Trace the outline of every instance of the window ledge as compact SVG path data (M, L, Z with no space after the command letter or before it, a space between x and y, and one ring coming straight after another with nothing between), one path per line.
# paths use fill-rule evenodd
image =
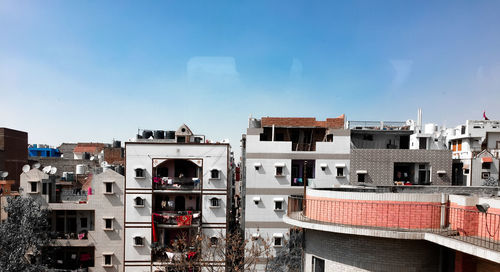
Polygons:
M104 192L103 194L108 195L112 195L116 193L112 192Z
M102 264L102 267L109 268L114 266L111 264Z
M220 206L210 206L211 209L215 209L220 208Z
M273 176L278 177L285 177L285 175L276 175L276 174Z
M112 231L115 229L111 228L103 228L104 231Z
M144 245L137 245L135 244L132 246L137 247L144 247Z
M134 205L134 207L139 208L144 208L144 205Z
M145 179L145 177L139 177L135 176L136 179Z
M274 209L274 211L278 212L282 212L286 210L282 209Z
M38 194L40 192L27 192L30 194Z
M348 176L335 176L338 178L346 178Z

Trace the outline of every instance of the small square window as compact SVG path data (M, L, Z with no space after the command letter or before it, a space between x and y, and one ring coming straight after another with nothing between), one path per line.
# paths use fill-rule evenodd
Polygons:
M482 169L490 169L491 167L491 163L489 162L483 162L482 165Z
M464 174L469 174L470 170L469 172L469 169L464 169Z
M365 182L365 175L367 174L361 173L356 174L358 175L358 182Z
M136 168L135 171L135 177L138 178L144 178L145 176L145 169L141 168Z
M136 197L134 200L136 208L137 207L144 207L144 199L140 197Z
M106 182L104 183L105 185L105 194L111 194L115 193L113 191L113 182Z
M281 201L275 201L275 210L283 210L283 202Z
M144 246L144 238L140 236L136 236L135 238L134 236L134 246Z
M215 198L211 198L210 201L211 208L219 208L220 206L220 199L213 197Z
M210 246L214 247L217 246L218 242L218 238L216 237L211 237L210 240Z
M274 237L274 246L277 247L281 247L282 245L282 237Z
M281 166L276 166L276 171L275 175L278 176L283 176L283 167Z
M30 193L38 193L38 182L30 182Z
M338 167L337 170L337 177L343 177L344 175L344 168L342 167Z
M217 169L213 169L209 172L211 172L211 179L220 179L220 171Z
M482 172L481 175L482 179L486 179L490 178L490 173L488 172Z
M114 255L110 254L103 254L103 266L106 267L111 267L113 265L112 262L112 256Z
M104 224L105 222L104 230L113 230L113 218L104 218Z

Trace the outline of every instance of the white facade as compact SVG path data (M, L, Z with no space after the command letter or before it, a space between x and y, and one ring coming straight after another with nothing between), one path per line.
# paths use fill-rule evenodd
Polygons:
M61 234L69 235L72 237L56 237L55 246L65 248L62 252L66 251L75 258L70 257L73 261L82 258L82 254L90 253L93 258L93 266L89 267L89 271L123 271L123 242L124 226L123 222L124 204L124 177L110 169L106 169L103 173L88 176L87 179L91 179L90 190L83 189L80 193L68 194L56 197L52 193L56 192L56 186L69 185L54 178L49 188L51 177L38 169L34 168L20 176L21 194L37 199L43 206L49 208L52 213L50 220L53 230ZM65 267L67 260L63 254L53 257L61 263L61 268L70 268ZM71 235L80 233L87 232L86 238L82 239ZM106 192L106 183L111 184L111 192ZM75 248L88 248L85 252L79 251ZM60 194L64 189L58 189ZM107 220L110 225L106 226Z
M157 238L156 243L161 244L167 247L169 242L167 236L182 229L193 235L198 233L200 229L205 237L213 237L225 233L227 226L226 220L229 177L229 144L179 143L163 140L140 140L126 143L126 183L125 236L124 240L125 250L125 257L124 261L125 271L155 271L166 264L161 262L152 254L153 232L152 214L164 214L168 208L159 203L161 201L172 205L170 213L192 211L192 225L183 228L172 225L164 226L155 222L156 235L163 238ZM197 180L194 186L178 187L168 185L171 180L189 179ZM169 178L165 186L154 184L153 179L158 177ZM143 237L144 241L143 245L135 245L134 237ZM137 177L136 169L144 169L144 177ZM143 205L136 205L137 196L143 199ZM212 206L214 197L219 199L216 207ZM196 215L199 215L199 226L194 224ZM214 178L212 171L220 175ZM160 171L160 167L167 169Z
M283 217L286 213L288 204L288 195L303 195L304 187L291 176L303 177L304 163L307 160L307 169L314 172L314 178L308 178L309 187L326 188L348 184L350 167L349 159L350 149L350 137L349 130L339 129L333 131L333 137L327 141L316 141L315 151L292 151L292 141L261 141L260 134L264 132L264 128L248 128L246 138L246 159L245 163L246 177L245 217L245 231L247 238L258 236L273 244L276 236L288 237L290 226L283 222ZM337 176L337 168L341 168L342 176ZM295 183L299 186L291 186ZM280 245L273 248L278 249ZM298 170L299 166L303 169Z

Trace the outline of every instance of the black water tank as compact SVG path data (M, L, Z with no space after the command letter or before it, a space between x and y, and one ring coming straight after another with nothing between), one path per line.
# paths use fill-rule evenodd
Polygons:
M115 167L115 172L116 172L121 175L124 175L124 166L120 165L119 165Z
M143 138L142 135L138 134L136 135L137 139L142 139Z
M143 130L142 135L144 139L148 139L153 136L153 132L150 130Z
M165 134L163 130L155 130L154 133L154 139L164 139L164 134Z
M195 137L194 140L195 143L201 143L202 139L201 137Z
M115 141L117 140L113 141L113 148L120 148L121 146L121 141Z
M86 152L83 154L83 159L86 160L90 160L90 153Z
M175 131L166 131L165 135L167 136L164 138L169 139L175 139Z

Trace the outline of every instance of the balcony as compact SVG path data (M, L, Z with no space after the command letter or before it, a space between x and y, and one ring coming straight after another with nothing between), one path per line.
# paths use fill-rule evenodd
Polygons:
M183 228L196 227L200 226L201 218L201 212L183 211L179 211L177 212L173 211L171 212L165 212L153 213L154 223L159 228Z
M201 183L199 178L167 178L153 177L153 190L177 190L183 191L201 190Z
M479 212L476 208L464 208L446 204L442 205L410 202L403 202L395 203L391 201L382 202L378 201L368 201L333 199L311 199L291 196L288 200L287 217L293 221L308 222L310 226L326 228L333 227L337 230L339 229L360 230L355 233L372 233L387 238L380 231L390 231L404 234L399 238L406 237L412 233L419 234L423 237L427 234L434 234L464 242L480 247L495 251L500 251L500 214Z

